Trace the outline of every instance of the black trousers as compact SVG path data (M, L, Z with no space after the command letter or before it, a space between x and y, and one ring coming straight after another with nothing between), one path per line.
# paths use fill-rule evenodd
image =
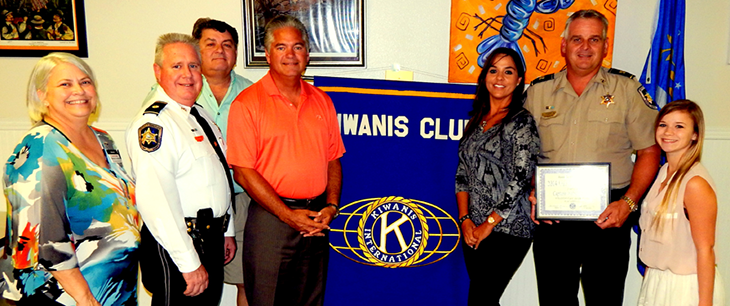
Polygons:
M156 240L145 225L141 230L140 263L142 275L142 281L146 289L152 293L151 306L204 305L210 305L217 306L221 299L223 284L224 238L223 233L211 234L203 234L203 246L204 254L198 254L202 263L208 274L208 288L199 295L192 297L186 296L182 293L186 290L187 285L182 275L168 253Z
M523 261L532 243L532 239L517 237L497 232L493 232L479 244L479 248L475 250L462 242L462 246L467 270L470 280L468 299L468 305L500 305L499 301L504 291L515 273Z
M578 299L579 281L583 286L586 306L603 305L612 305L621 306L623 302L624 285L628 267L631 241L630 232L632 215L621 228L600 229L593 221L572 221L549 225L543 223L536 228L533 249L540 305L559 305L564 306L579 305ZM611 202L618 200L628 188L611 191Z
M248 302L250 306L275 305L289 306L314 305L323 305L329 255L329 235L327 231L324 237L305 237L275 216L267 211L252 199L244 235L243 259L244 263L244 284ZM307 207L311 210L317 211L324 207L324 203L317 203L316 207ZM293 208L305 208L297 207L289 205Z

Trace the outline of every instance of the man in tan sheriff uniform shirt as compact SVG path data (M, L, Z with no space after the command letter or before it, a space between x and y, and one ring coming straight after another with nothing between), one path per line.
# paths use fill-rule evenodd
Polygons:
M652 181L658 168L660 151L654 140L653 125L657 112L645 90L633 75L618 70L602 68L601 64L608 51L607 20L601 13L591 10L575 12L568 20L561 44L561 50L566 60L566 70L536 79L528 90L525 107L536 119L541 139L542 163L582 163L611 162L611 202L595 222L583 221L543 222L537 227L534 242L534 255L540 305L578 305L579 280L583 286L586 305L622 305L625 279L628 268L630 241L630 224L625 222ZM636 164L630 159L633 152L637 155Z

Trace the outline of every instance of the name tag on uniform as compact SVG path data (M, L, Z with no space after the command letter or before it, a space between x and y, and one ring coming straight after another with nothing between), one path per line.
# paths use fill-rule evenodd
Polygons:
M548 105L550 106L545 106L545 110L542 112L541 117L544 119L557 117L557 111L554 110L554 106L552 106Z

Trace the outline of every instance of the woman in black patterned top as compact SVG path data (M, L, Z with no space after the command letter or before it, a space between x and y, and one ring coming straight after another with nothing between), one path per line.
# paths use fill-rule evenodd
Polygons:
M463 238L463 247L466 265L470 280L468 305L499 305L500 298L510 280L522 262L532 242L534 224L530 219L531 207L528 197L531 189L531 182L540 146L538 132L532 115L522 107L524 96L524 81L525 69L521 56L512 49L500 48L493 51L487 58L478 79L478 85L470 120L459 145L459 161L456 177L456 195Z

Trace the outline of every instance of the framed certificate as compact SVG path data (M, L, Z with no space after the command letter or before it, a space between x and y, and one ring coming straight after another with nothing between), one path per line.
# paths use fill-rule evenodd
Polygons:
M598 216L603 212L610 202L610 163L577 163L575 164L538 164L536 168L535 195L537 200L536 207L536 219L562 220L597 220Z

